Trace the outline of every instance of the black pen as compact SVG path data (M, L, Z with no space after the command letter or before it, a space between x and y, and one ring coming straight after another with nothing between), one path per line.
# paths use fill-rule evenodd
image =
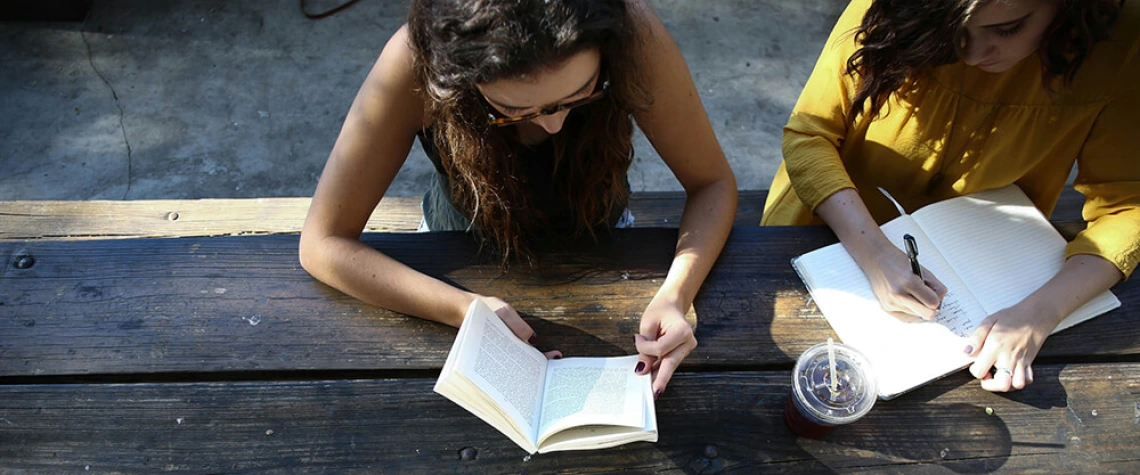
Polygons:
M905 243L907 255L910 261L913 273L921 279L924 279L921 267L918 261L918 251L916 242L914 237L909 234L904 234L903 238Z

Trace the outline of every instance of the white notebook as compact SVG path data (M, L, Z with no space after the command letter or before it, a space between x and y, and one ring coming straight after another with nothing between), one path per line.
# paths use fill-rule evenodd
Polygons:
M920 263L949 288L940 309L932 321L904 321L885 312L873 292L870 282L840 242L794 258L792 262L824 316L844 343L853 346L868 357L878 373L879 397L886 400L967 366L974 360L963 352L967 339L985 317L1018 303L1053 277L1062 268L1066 241L1016 185L933 203L909 215L904 214L880 227L895 246L905 250L903 236L910 233L917 241ZM1107 290L1071 314L1054 330L1053 334L1121 306L1119 300Z

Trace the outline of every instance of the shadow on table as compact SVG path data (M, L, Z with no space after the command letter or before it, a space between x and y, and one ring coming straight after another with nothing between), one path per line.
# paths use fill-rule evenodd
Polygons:
M560 324L550 320L538 318L522 312L521 315L539 337L537 348L543 351L562 350L567 357L583 356L598 357L625 356L631 354L626 350L593 334L571 326ZM569 348L588 348L589 354L574 354L565 350ZM558 335L555 339L543 335Z
M658 422L661 432L657 448L671 460L673 466L687 473L802 473L825 474L836 473L825 460L799 446L782 418L781 399L762 395L758 405L751 410L722 410L718 411L690 410L686 407L691 401L663 396L659 403ZM733 398L743 395L730 390L724 397Z
M838 428L820 440L800 439L800 445L815 457L831 467L854 468L890 467L894 465L919 463L936 464L958 473L970 474L991 473L1002 468L1011 453L1012 444L1010 431L1001 418L987 414L984 406L962 403L941 404L935 403L924 403L900 408L878 408L867 418L850 426ZM852 454L867 454L861 457Z
M1068 407L1068 393L1060 381L1059 376L1066 364L1035 365L1035 382L1022 390L1003 393L990 393L981 388L979 382L965 369L947 376L943 379L918 388L912 392L899 396L896 400L902 402L912 402L933 403L937 400L952 397L953 391L958 391L957 399L973 398L978 399L987 395L994 395L1012 401L1044 410ZM878 408L892 403L880 401Z
M1008 421L1017 421L1008 414L1017 408L1007 403L990 402L997 412L987 414L984 391L979 389L950 393L950 402L928 401L925 396L880 403L866 418L847 426L842 426L820 439L797 438L785 425L782 417L787 387L762 381L748 383L749 375L737 373L742 380L715 385L698 377L677 381L684 398L674 398L668 392L658 403L658 423L662 430L657 447L671 459L673 465L690 473L710 473L722 470L829 473L833 471L886 471L916 464L936 465L961 474L991 473L1003 469L1015 445L1027 445L1013 442ZM1058 385L1039 388L1044 395L1034 396L1022 392L1026 404L1045 406L1058 402ZM1038 448L1064 448L1045 444L1031 444ZM732 374L721 373L718 378L734 378ZM939 385L953 386L962 385L950 382Z
M1023 418L1011 416L1011 411L1024 412L1017 403L1041 410L1067 407L1067 393L1058 378L1062 366L1042 366L1033 385L1022 391L992 394L980 388L977 381L965 371L955 374L891 401L880 401L866 418L852 425L839 428L819 441L800 439L800 446L830 466L857 467L879 466L888 463L928 463L966 474L991 473L1003 467L1015 446L1049 449L1063 449L1065 445L1013 442L1008 422L1015 423ZM848 458L850 454L867 451L874 454L862 461Z

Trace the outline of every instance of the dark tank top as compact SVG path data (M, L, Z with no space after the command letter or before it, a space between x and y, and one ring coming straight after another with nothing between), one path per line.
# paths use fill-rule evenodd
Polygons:
M523 167L521 171L528 181L533 193L533 203L545 212L554 232L569 232L575 228L574 217L569 199L561 187L556 185L556 180L565 180L565 163L555 169L553 140L548 139L531 147L520 147L518 159ZM434 166L433 176L428 191L424 194L423 206L425 223L431 231L467 230L470 226L470 210L458 210L451 195L449 178L442 164L442 159L433 139L433 131L430 127L422 130L417 136L425 153ZM607 222L611 228L617 223L626 207L626 203L618 203ZM627 178L624 184L628 190L629 186Z

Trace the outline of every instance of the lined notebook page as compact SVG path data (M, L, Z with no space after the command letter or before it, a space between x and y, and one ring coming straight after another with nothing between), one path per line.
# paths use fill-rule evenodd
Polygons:
M1015 184L1003 188L981 192L936 203L915 212L913 216L988 313L994 313L1018 303L1053 277L1062 268L1066 242ZM1060 329L1119 306L1119 301L1107 291L1073 314Z
M970 296L963 283L955 277L949 266L925 235L908 216L903 216L883 226L883 230L897 247L903 249L902 236L907 233L914 235L919 246L921 262L951 289L943 304L946 311L939 314L935 321L927 322L916 318L900 319L885 312L873 292L869 280L840 243L828 246L798 257L793 263L821 311L842 341L864 353L872 363L878 375L879 394L884 398L889 398L964 367L971 361L962 351L966 341L957 334L969 322L986 317L983 308Z

